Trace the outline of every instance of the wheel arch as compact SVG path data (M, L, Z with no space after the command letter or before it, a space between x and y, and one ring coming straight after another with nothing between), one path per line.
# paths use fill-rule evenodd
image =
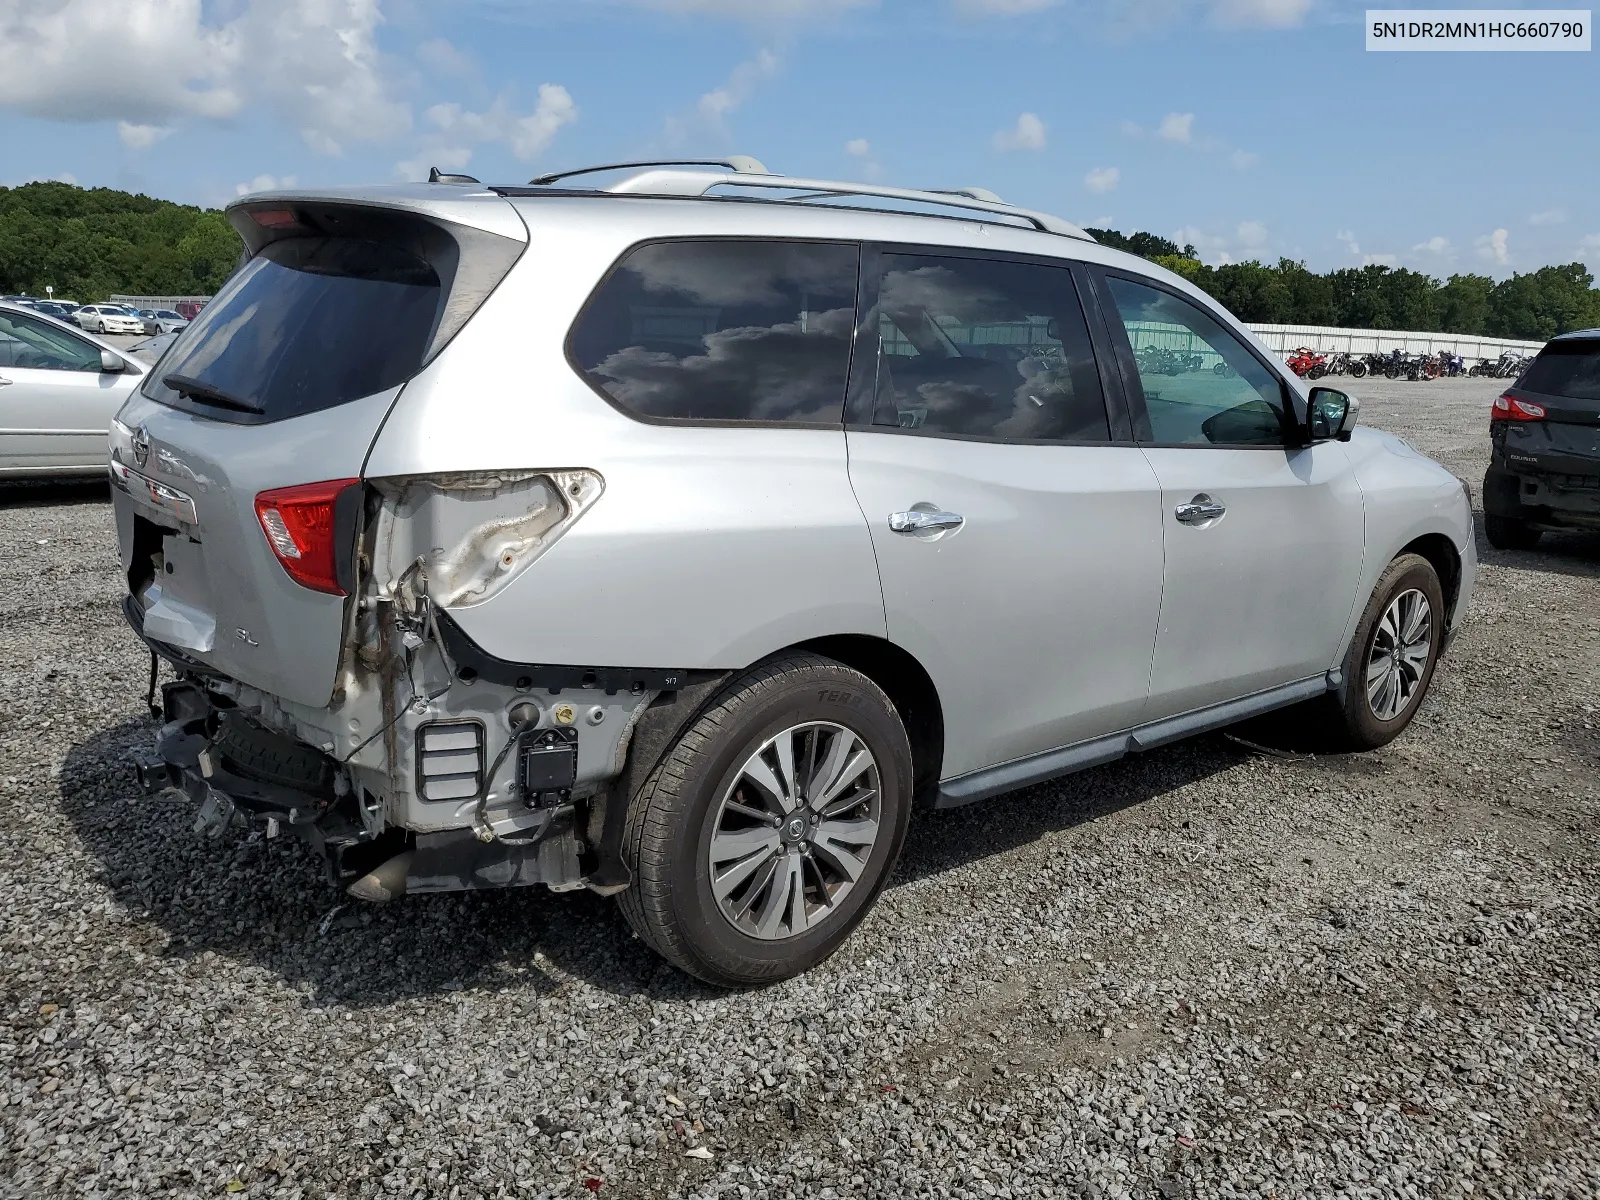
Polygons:
M884 691L898 712L905 727L912 752L914 800L920 806L931 805L937 795L944 753L944 720L942 706L935 684L922 664L905 649L886 639L856 633L814 638L787 649L807 650L832 659L867 675Z
M1445 621L1451 621L1455 613L1462 580L1462 566L1461 555L1449 537L1442 533L1433 532L1417 537L1398 550L1389 561L1405 553L1415 553L1427 560L1438 575L1445 600Z

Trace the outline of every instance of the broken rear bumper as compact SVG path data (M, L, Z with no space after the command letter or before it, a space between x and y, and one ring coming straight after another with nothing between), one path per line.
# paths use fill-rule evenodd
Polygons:
M1534 527L1544 529L1600 530L1600 461L1594 461L1588 474L1575 474L1570 471L1547 470L1540 466L1518 464L1514 469L1497 462L1491 463L1484 480L1483 501L1485 514L1525 522Z

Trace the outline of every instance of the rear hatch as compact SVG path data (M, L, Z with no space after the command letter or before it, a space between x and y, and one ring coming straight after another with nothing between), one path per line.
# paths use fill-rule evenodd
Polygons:
M227 217L245 241L248 256L218 295L183 332L120 414L112 432L112 469L120 545L129 583L129 617L146 635L231 678L298 703L325 706L334 687L354 580L363 470L372 443L399 392L449 341L504 276L526 245L526 230L512 207L498 196L435 185L433 192L407 189L381 197L253 197L230 208Z
M1543 419L1506 421L1504 455L1511 469L1572 477L1576 481L1594 479L1593 483L1574 482L1570 486L1600 486L1600 385L1600 335L1559 338L1548 343L1525 372L1505 394L1523 403L1523 412L1530 403L1543 412Z

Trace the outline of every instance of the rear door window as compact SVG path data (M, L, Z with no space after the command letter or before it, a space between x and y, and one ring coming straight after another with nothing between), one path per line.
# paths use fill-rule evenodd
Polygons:
M402 243L348 237L298 237L272 242L247 262L185 332L143 391L150 398L170 403L188 401L249 420L274 421L329 408L397 386L421 369L446 293L433 266Z
M1600 402L1600 340L1575 339L1568 341L1552 341L1545 346L1517 385L1518 389L1557 398Z
M1022 262L886 252L881 258L877 307L878 349L873 424L944 436L1012 441L1108 442L1108 418L1090 338L1071 269Z
M628 414L648 420L770 423L841 426L855 313L859 250L851 244L707 239L646 244L629 252L597 290L575 324L568 345L572 361L594 388Z

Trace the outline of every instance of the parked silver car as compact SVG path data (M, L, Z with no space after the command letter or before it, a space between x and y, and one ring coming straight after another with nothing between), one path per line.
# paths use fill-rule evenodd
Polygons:
M143 309L137 312L142 321L142 332L150 336L154 336L181 331L189 322L177 312L167 309Z
M565 175L497 189L458 183L249 196L227 210L249 258L119 414L111 461L129 623L170 666L157 749L138 764L146 786L186 789L206 827L247 820L301 835L326 854L333 879L359 898L534 883L615 893L638 934L683 970L722 984L758 983L799 972L836 949L889 879L914 807L961 805L1292 704L1334 747L1377 747L1407 727L1467 606L1476 566L1469 498L1461 481L1393 436L1355 427L1356 401L1327 387L1309 392L1235 320L1179 277L983 191L932 193L772 176L749 159L714 165L642 164L605 190ZM1195 369L1150 375L1139 366L1146 345L1184 353Z
M0 302L0 478L102 473L106 470L107 438L113 416L139 384L145 368L116 349L27 306Z

